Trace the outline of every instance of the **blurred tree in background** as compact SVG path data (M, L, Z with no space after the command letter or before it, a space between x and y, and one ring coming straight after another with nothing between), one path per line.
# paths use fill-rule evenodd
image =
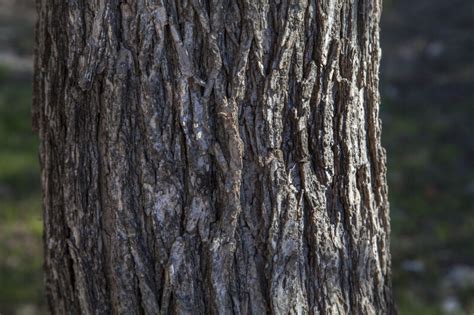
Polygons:
M389 158L389 183L392 214L392 248L394 285L401 314L474 314L474 139L473 135L474 107L474 0L385 0L382 21L383 66L381 76L383 139ZM30 127L31 85L31 72L35 13L33 0L0 0L0 314L41 314L46 311L42 294L42 229L37 140Z

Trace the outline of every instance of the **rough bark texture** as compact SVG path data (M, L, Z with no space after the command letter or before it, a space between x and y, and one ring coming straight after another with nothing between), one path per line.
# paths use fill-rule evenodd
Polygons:
M390 276L389 223L384 151L380 143L378 76L380 56L379 37L380 0L38 0L37 50L35 80L34 124L40 134L45 216L46 288L51 310L56 314L393 314Z

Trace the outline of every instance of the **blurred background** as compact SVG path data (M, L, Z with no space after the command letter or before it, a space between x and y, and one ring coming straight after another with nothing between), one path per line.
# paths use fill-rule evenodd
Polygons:
M432 315L443 314L474 315L474 11L474 0L384 0L382 31L383 60L381 74L383 141L388 153L392 232L393 280L400 314ZM42 231L39 168L37 156L38 141L30 127L31 85L35 14L34 0L0 0L0 314L46 314L42 280Z

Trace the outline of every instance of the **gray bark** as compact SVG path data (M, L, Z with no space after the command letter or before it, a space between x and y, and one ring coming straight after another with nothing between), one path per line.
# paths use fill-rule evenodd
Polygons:
M40 151L44 200L46 294L53 314L393 314L390 273L389 228L385 159L380 140L378 77L380 56L379 41L380 0L96 0L38 0L37 42L33 120L41 140Z

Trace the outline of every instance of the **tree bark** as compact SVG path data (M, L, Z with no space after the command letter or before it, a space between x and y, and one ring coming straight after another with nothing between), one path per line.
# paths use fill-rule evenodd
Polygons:
M37 42L33 120L41 140L40 152L44 201L46 294L52 314L394 314L390 279L389 218L384 150L380 141L378 77L380 56L379 39L381 0L103 0L38 0Z

